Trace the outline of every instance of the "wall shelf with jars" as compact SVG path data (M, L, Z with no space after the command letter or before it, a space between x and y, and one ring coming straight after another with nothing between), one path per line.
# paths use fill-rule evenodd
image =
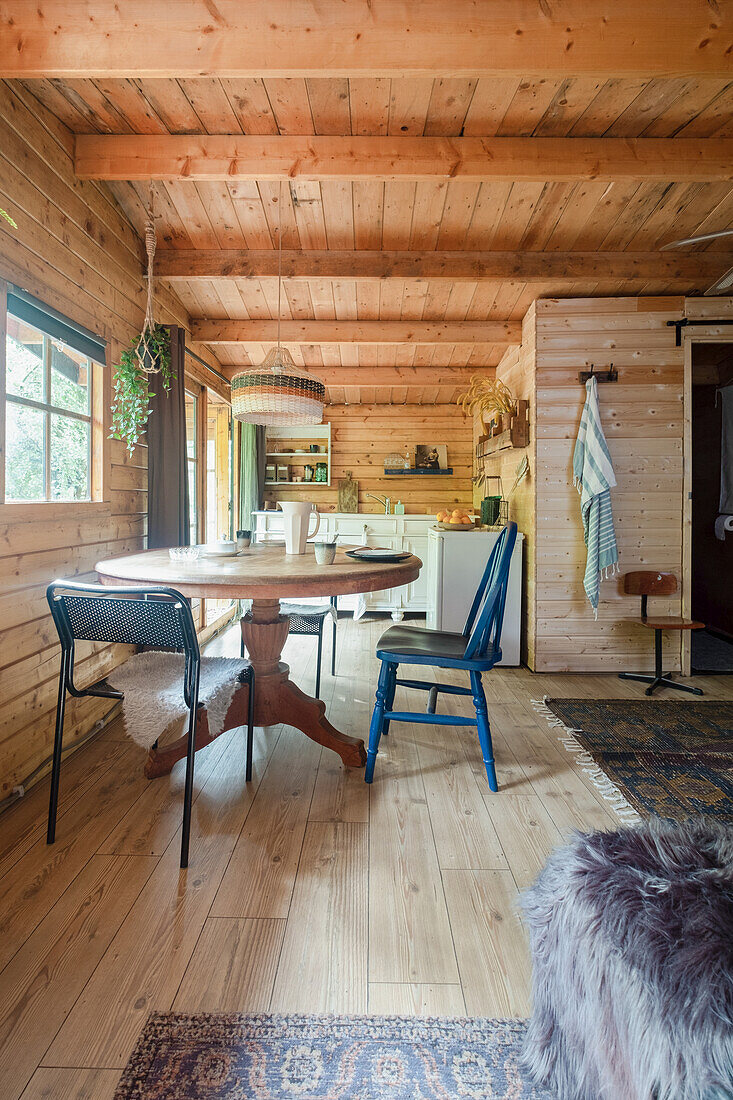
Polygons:
M331 425L328 423L314 426L268 427L266 437L266 464L265 487L284 484L310 486L331 484Z

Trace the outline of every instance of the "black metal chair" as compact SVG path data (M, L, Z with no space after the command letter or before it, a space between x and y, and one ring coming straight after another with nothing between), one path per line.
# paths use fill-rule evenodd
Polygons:
M337 596L331 596L328 604L316 605L281 602L280 607L281 614L290 616L289 635L318 635L315 696L320 697L321 672L324 622L330 616L332 620L331 676L335 676L336 647L336 630L338 619ZM244 641L242 639L240 652L243 658L245 654Z
M62 649L52 769L47 838L49 845L55 840L66 693L76 698L89 696L122 699L123 693L112 688L103 679L84 689L77 688L74 682L75 640L82 640L145 646L178 651L185 654L183 693L189 712L186 775L185 779L181 855L181 868L188 865L195 750L195 737L200 675L200 651L190 606L186 598L173 588L152 586L111 587L58 580L47 587L47 597ZM254 702L254 677L251 665L247 664L239 674L240 681L249 683L246 778L251 779Z

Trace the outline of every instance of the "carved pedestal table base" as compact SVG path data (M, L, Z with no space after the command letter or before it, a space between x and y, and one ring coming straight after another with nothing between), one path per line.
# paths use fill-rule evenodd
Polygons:
M279 599L373 591L415 581L422 563L414 555L399 563L355 563L339 549L334 566L318 567L310 547L305 555L289 558L280 547L259 546L240 558L217 561L172 562L166 551L155 550L97 563L97 569L105 584L144 583L173 586L186 597L252 599L252 611L242 619L242 635L255 675L255 725L262 726L285 724L297 728L314 741L335 751L348 767L365 767L366 754L363 740L346 735L335 728L325 716L325 703L302 692L290 679L288 666L280 660L288 632L289 618L280 614ZM185 737L150 752L146 766L148 777L165 774L186 754ZM246 725L248 685L238 685L224 723L224 730ZM206 710L201 707L196 734L196 749L212 742Z

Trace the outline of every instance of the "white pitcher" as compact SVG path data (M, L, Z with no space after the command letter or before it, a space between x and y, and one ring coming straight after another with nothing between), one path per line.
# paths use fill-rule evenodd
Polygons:
M277 501L278 507L282 510L284 517L284 529L286 554L301 555L305 553L307 539L314 536L318 532L320 524L320 515L315 509L315 505L307 502L295 502ZM315 517L316 523L314 530L310 532L309 527L311 515Z

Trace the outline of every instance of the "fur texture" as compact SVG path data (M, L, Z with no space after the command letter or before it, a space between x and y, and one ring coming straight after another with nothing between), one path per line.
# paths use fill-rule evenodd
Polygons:
M733 828L703 817L677 826L655 819L630 829L575 836L568 845L553 852L534 886L521 899L529 928L533 961L533 1015L523 1053L523 1064L535 1082L556 1088L560 1100L705 1100L733 1097Z
M134 655L108 675L107 680L111 687L124 692L123 715L127 731L133 740L143 748L149 749L167 728L174 722L185 718L188 713L183 692L185 658L183 654L164 651L147 651ZM245 663L238 658L202 657L199 692L199 703L207 707L210 733L215 737L220 733L236 687L238 674Z

